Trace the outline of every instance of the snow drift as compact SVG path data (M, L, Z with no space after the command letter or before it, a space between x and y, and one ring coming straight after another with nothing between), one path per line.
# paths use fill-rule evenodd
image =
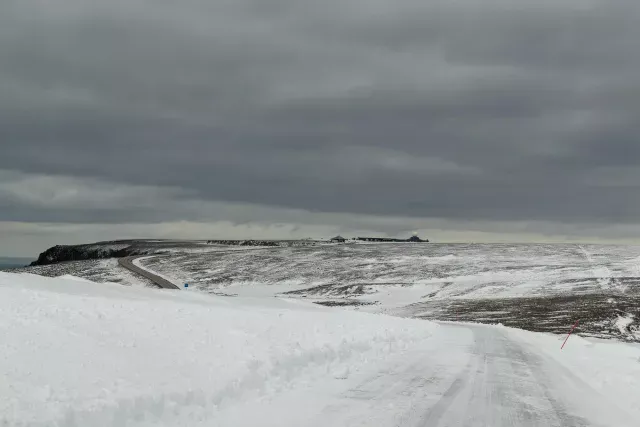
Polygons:
M238 413L238 408L249 409L295 389L311 400L344 382L354 372L403 354L429 338L437 326L426 322L331 310L294 301L223 298L182 291L161 291L96 283L70 277L52 279L33 275L0 273L0 372L5 380L0 383L0 425L11 426L237 425L238 419L249 425L265 425L265 420L253 419L250 411ZM294 420L299 408L292 407L279 417Z

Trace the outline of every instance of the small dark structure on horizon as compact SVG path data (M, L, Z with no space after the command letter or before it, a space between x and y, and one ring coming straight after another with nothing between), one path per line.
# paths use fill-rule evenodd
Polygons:
M339 235L329 240L332 242L344 243L346 240L345 238Z
M425 240L420 239L416 234L407 239L386 238L380 237L357 237L356 240L370 242L380 242L391 243L401 242L424 243L429 243L429 239Z

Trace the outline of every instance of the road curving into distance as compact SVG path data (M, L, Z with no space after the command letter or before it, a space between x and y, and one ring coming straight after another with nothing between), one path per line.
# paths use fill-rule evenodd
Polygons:
M138 255L134 256L118 258L118 262L120 266L153 282L157 287L165 289L180 289L180 287L150 271L140 267L134 264L133 261L139 258L144 258L149 256L147 255ZM222 250L217 252L223 253L232 252L240 250L275 250L283 248L277 245L276 247L255 247L239 249Z
M133 256L131 257L127 257L119 258L118 262L120 266L151 281L160 288L167 289L180 289L179 287L167 280L153 273L134 264L133 262L135 259L142 258L142 256Z

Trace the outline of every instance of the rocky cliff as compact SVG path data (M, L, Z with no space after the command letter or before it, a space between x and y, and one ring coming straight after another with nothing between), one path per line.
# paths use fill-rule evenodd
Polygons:
M106 243L104 244L70 245L57 245L48 249L44 252L40 254L37 260L31 263L31 266L45 265L54 264L59 262L120 257L145 254L146 252L140 248L128 244Z

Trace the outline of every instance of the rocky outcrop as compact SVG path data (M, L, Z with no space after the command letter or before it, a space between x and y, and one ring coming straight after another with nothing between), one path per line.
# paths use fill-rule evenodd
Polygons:
M46 265L69 261L126 257L134 255L142 255L146 252L129 244L99 244L77 245L57 245L48 249L44 252L40 254L37 260L31 263L31 266Z

